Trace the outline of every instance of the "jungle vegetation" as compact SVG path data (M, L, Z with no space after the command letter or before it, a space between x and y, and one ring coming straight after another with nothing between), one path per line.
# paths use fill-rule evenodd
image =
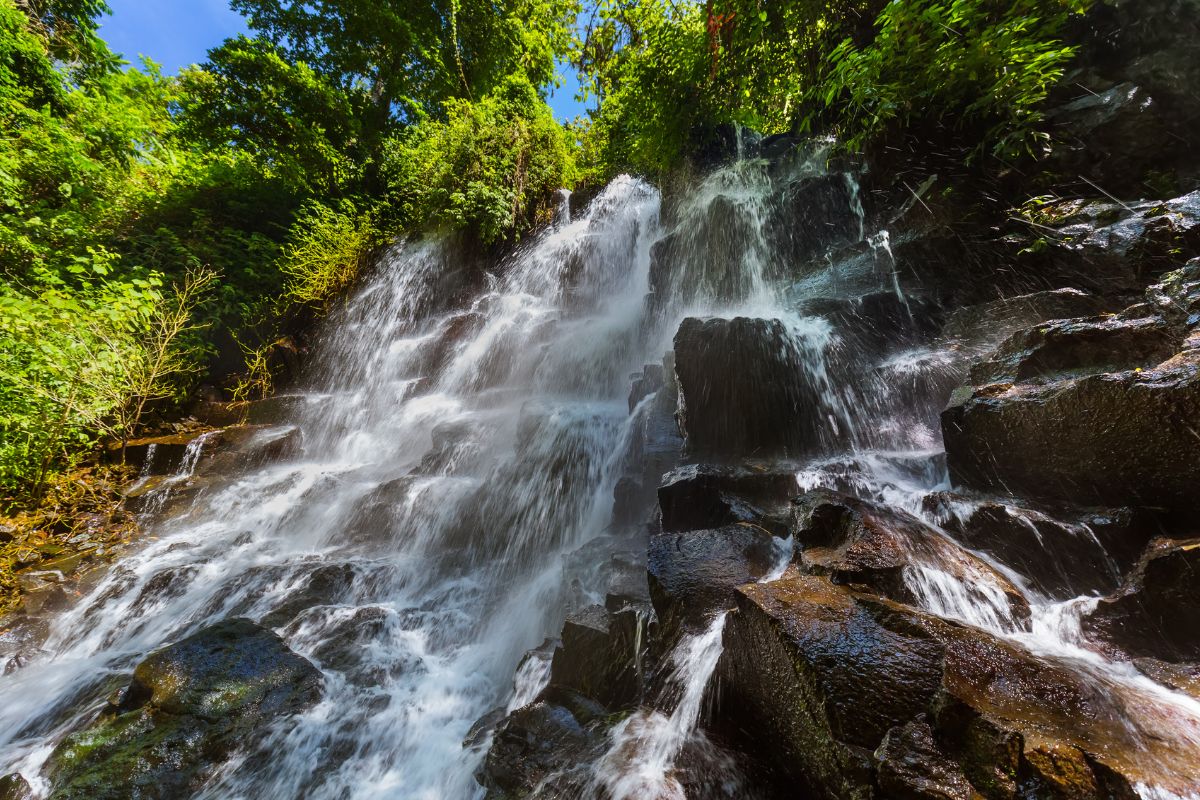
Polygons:
M146 428L148 415L183 406L198 383L227 380L217 365L244 354L261 374L265 351L289 315L321 313L351 284L375 247L400 235L432 228L460 229L488 246L509 246L551 219L556 189L603 182L623 170L661 179L682 165L704 131L733 122L762 132L829 133L854 150L913 125L971 126L980 152L1035 153L1044 145L1041 104L1074 55L1061 34L1071 15L1084 13L1089 0L492 0L230 0L252 32L216 45L205 61L171 77L149 62L130 64L101 40L98 24L109 11L103 0L0 0L0 505L35 504L48 477L87 456L100 443L123 443ZM576 70L592 111L564 125L545 102L558 73Z

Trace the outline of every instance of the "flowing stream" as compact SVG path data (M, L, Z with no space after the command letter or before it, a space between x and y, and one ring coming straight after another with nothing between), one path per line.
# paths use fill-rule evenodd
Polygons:
M43 765L57 739L91 715L145 653L218 620L244 615L271 627L325 673L325 695L319 705L227 764L200 795L206 798L264 798L454 800L482 796L473 776L484 749L462 746L476 720L492 709L526 703L547 680L547 659L522 656L560 628L575 592L602 592L563 557L614 531L611 498L636 444L639 413L628 409L629 375L663 358L681 318L691 315L781 319L810 385L818 389L825 453L798 472L802 487L830 486L909 510L937 527L920 498L946 485L936 418L970 354L926 343L867 357L854 337L800 303L890 292L910 315L885 231L867 231L853 178L823 175L820 153L780 166L748 159L719 170L668 210L653 187L631 177L618 178L573 221L564 194L558 223L480 278L459 246L437 238L397 245L327 326L307 384L283 426L260 436L298 435L299 453L208 482L196 497L166 503L138 552L120 561L77 605L56 619L41 653L0 681L0 774L19 770L44 792ZM1190 759L1200 752L1200 705L1088 650L1078 626L1087 599L1043 597L1003 563L993 566L1027 592L1034 614L1030 625L1017 624L986 577L973 586L931 562L914 568L907 577L926 610L982 628L1092 675L1122 697L1135 735L1169 740ZM723 615L706 630L678 644L671 681L677 699L672 709L635 714L619 726L596 775L612 798L686 796L669 774L673 760L702 722L701 696L720 655ZM773 197L830 177L822 203L840 197L835 226L816 243L772 236ZM653 275L655 243L680 270ZM184 463L182 479L204 471L199 444ZM796 273L797 259L817 266Z

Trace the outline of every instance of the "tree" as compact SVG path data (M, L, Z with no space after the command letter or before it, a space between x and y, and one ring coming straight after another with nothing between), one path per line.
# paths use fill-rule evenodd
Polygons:
M397 121L412 121L427 113L438 114L445 99L482 96L507 75L522 70L536 86L544 86L554 79L554 53L564 51L577 8L577 0L519 0L497 3L487 0L313 0L232 0L233 7L247 16L251 24L292 63L304 63L346 91L367 91L375 111L366 121L367 132L381 132Z

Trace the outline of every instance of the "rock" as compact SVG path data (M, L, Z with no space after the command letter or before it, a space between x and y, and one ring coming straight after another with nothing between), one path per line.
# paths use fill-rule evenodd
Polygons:
M1155 658L1134 658L1133 663L1146 676L1171 689L1191 696L1200 701L1200 663L1190 663L1180 664L1161 661Z
M405 675L419 675L428 670L419 656L406 654L382 663L375 657L373 643L394 633L397 625L394 613L377 606L359 607L348 615L341 607L326 615L321 644L312 653L312 658L324 669L340 672L350 684L363 687L384 687ZM294 621L288 630L294 630L311 621L308 614Z
M675 367L680 397L679 422L691 454L721 457L800 456L840 440L841 434L830 426L812 370L825 365L811 360L819 356L801 349L804 344L818 350L823 344L794 336L781 321L740 317L732 319L684 319L674 339Z
M282 602L263 618L262 623L267 627L278 628L294 620L298 614L312 607L347 602L350 598L352 588L357 580L363 578L354 565L347 563L333 563L316 567L306 576L301 584L284 598Z
M644 617L633 607L615 613L601 605L592 605L570 614L563 626L560 645L554 651L550 674L551 683L571 688L609 708L617 709L636 703L642 692L640 666L647 640Z
M754 289L752 277L744 268L745 246L758 235L757 221L743 211L735 200L719 194L709 202L703 212L703 220L687 230L673 232L656 242L651 249L650 276L651 302L659 308L669 303L683 308L700 298L735 302L746 299Z
M431 448L423 457L419 466L413 470L413 474L432 475L458 475L470 468L477 468L481 454L475 437L477 433L476 428L469 421L451 421L436 424L431 431Z
M651 597L666 639L671 642L681 626L702 627L714 611L732 606L736 586L757 580L770 572L781 559L781 542L768 531L752 524L743 523L715 529L661 534L652 537L649 544L648 563Z
M1107 373L1043 384L996 385L957 391L941 418L950 474L956 484L1029 496L1053 502L1157 508L1177 516L1200 512L1200 494L1195 489L1200 463L1192 421L1200 417L1200 358L1166 362L1149 370Z
M673 532L714 528L746 522L760 525L783 537L787 535L790 499L800 491L794 472L729 467L703 464L684 466L664 476L658 492L662 531Z
M321 696L321 674L312 664L289 650L275 634L245 619L233 619L214 625L150 655L136 667L132 681L94 722L60 742L47 762L52 800L100 800L135 797L166 800L191 795L230 753L258 739L273 722L311 707Z
M977 793L988 799L1014 798L1022 778L1048 748L1081 750L1099 785L1138 782L1152 773L1156 782L1177 792L1191 781L1196 766L1166 743L1140 738L1124 725L1121 709L1126 700L1084 674L1036 657L979 629L953 624L894 602L833 585L828 579L791 572L776 582L739 587L736 610L726 622L723 653L717 676L720 688L718 716L727 719L736 743L778 769L803 792L822 798L890 798L896 795L874 792L876 764L892 755L887 781L906 780L894 758L905 751L930 752L919 728L903 728L925 722L943 759L907 764L913 772L944 776L962 790L946 760L953 763Z
M1120 592L1099 602L1095 610L1083 619L1084 631L1131 656L1143 656L1170 661L1200 661L1200 603L1200 539L1177 541L1158 539L1151 543L1137 568Z
M1074 288L1064 288L1050 291L1044 291L996 300L960 309L951 314L942 330L943 336L973 344L1000 341L1019 330L1037 325L1048 320L1069 319L1094 316L1106 309L1102 298Z
M979 797L957 764L950 760L939 748L933 737L933 732L927 723L913 721L902 727L897 726L889 730L874 755L876 761L879 787L886 797L892 800L972 800Z
M628 403L630 413L632 413L641 401L659 391L666 385L664 366L660 364L646 364L641 373L636 373L631 376L632 383Z
M1032 796L1049 800L1090 800L1105 796L1113 798L1114 794L1102 795L1096 772L1084 753L1077 748L1029 735L1024 741L1023 752L1023 782Z
M404 506L419 477L410 475L385 482L367 493L358 504L356 510L347 523L345 534L347 541L362 545L371 545L390 540L395 535L398 522L402 519Z
M1162 318L1157 316L1128 319L1115 317L1054 321L1015 334L1005 341L990 357L972 366L969 376L973 384L980 385L1062 379L1130 369L1146 370L1166 360L1179 350L1179 333Z
M606 712L604 708L568 689L551 686L534 702L515 711L497 726L491 747L475 778L488 789L487 800L505 800L509 798L530 796L536 788L550 791L553 796L573 796L565 791L555 795L555 787L566 788L571 785L570 765L586 765L606 743L603 730Z
M19 774L14 773L0 778L0 800L33 800L33 794L32 789L27 781Z
M861 241L864 235L854 211L857 188L848 175L833 172L788 183L770 209L765 234L786 270L793 274L808 263L824 257L826 253Z
M213 441L214 433L203 429L180 434L134 439L128 442L124 454L124 463L139 469L144 475L169 475L175 472L183 461L190 447L203 446ZM105 451L105 459L113 463L121 461L122 455L119 441L109 444Z
M825 318L835 327L839 336L852 340L857 346L857 352L884 353L910 347L930 337L942 326L942 309L935 301L920 295L900 297L895 291L880 291L849 298L828 298L808 299L801 302L797 310L803 314Z
M926 497L923 504L928 516L966 547L984 552L1017 571L1049 597L1066 599L1098 591L1109 592L1115 589L1126 571L1135 564L1150 535L1148 525L1129 509L1060 510L1054 517L1040 511L1012 504L973 499L950 492L937 492Z
M1069 283L1107 295L1140 290L1148 277L1163 273L1179 263L1181 254L1185 259L1200 254L1200 190L1169 200L1148 200L1117 203L1108 198L1097 200L1065 200L1040 208L1031 224L1013 236L1025 245L1018 258L1025 270L1040 270L1053 280Z
M1030 612L1027 600L1011 582L989 565L959 547L916 518L900 510L820 489L795 500L795 523L796 561L806 573L827 576L836 584L868 586L885 597L913 604L925 589L920 570L928 570L953 579L971 598L975 605L990 607L1000 620L1016 626L1028 619Z

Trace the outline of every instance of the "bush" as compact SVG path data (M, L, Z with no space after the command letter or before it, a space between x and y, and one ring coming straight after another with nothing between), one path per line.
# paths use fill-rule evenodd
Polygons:
M279 262L280 270L287 278L285 293L287 300L298 304L322 308L352 284L379 239L369 214L358 211L350 201L344 201L335 209L313 200L301 210L284 247Z
M1093 0L800 0L786 4L757 0L678 4L661 0L630 5L619 0L600 0L597 22L576 47L573 61L584 71L584 88L603 100L585 139L586 164L605 176L626 169L660 175L677 166L687 153L697 130L734 122L767 134L787 132L836 133L851 150L866 147L891 130L946 124L955 129L970 124L977 147L1007 153L1046 140L1039 128L1042 103L1075 52L1059 40L1069 16L1085 11Z
M573 143L527 79L513 75L493 92L476 102L463 99L450 100L444 106L445 120L426 118L386 144L381 172L386 186L384 214L390 225L407 230L430 222L473 230L485 243L516 238L529 227L552 218L555 190L575 184L576 172Z

